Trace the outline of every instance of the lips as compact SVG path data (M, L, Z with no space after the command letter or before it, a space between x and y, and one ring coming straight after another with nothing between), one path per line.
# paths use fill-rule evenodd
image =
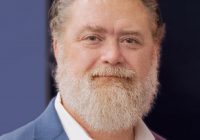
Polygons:
M102 79L107 80L115 80L113 79L119 80L123 80L121 79L126 80L130 80L130 78L128 77L120 76L116 75L118 76L114 75L96 75L92 77L93 80L100 79L104 80Z
M123 77L115 76L96 76L92 77L95 79L96 78L106 78L110 79L114 78L115 79L119 79L120 78L121 79Z

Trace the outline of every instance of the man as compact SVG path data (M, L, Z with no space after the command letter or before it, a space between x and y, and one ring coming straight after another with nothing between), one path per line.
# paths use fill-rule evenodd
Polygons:
M142 120L142 119L149 111L157 92L158 83L157 78L157 70L159 66L160 46L164 32L164 25L161 21L158 12L157 2L154 0L55 0L51 9L51 16L50 25L52 36L54 53L57 64L55 77L58 90L57 98L52 100L44 113L38 118L27 125L15 131L1 137L0 140L89 140L93 139L98 140L162 140L163 138L149 130Z

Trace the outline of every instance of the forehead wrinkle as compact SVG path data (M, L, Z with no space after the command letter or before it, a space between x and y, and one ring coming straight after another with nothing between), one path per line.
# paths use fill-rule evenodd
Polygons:
M86 25L85 25L80 32L81 33L83 33L89 31L96 33L108 34L112 35L117 34L117 31L115 31L114 27L105 27L98 25L92 24L88 25L90 24Z
M90 31L103 33L107 32L107 30L101 26L95 25L96 24L90 25L88 24L82 28L84 29L82 30L86 31Z

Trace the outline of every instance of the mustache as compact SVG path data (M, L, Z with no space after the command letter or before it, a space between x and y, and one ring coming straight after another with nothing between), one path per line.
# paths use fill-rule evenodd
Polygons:
M128 79L132 79L136 77L135 72L134 70L130 70L126 68L122 67L117 66L119 67L114 66L116 67L106 66L100 66L94 69L90 72L90 76L93 78L98 77L114 77Z

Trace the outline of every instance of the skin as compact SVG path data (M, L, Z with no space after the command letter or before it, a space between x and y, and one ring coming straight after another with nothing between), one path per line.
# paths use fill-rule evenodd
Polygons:
M54 40L54 49L56 60L70 63L71 76L76 77L82 77L91 70L99 66L107 65L112 66L118 66L133 70L134 70L137 76L138 80L142 81L146 76L151 66L154 59L157 59L159 47L157 43L153 41L151 22L148 12L145 6L138 0L91 0L93 1L85 0L77 0L71 5L70 18L65 22L61 40ZM130 128L127 130L120 130L116 133L96 132L92 131L76 114L73 110L72 111L63 100L63 104L65 108L89 134L92 138L97 139L109 140L114 139L116 140L121 139L125 140L134 139L134 128ZM104 83L109 82L109 80L116 77L103 76L105 77L96 77Z

